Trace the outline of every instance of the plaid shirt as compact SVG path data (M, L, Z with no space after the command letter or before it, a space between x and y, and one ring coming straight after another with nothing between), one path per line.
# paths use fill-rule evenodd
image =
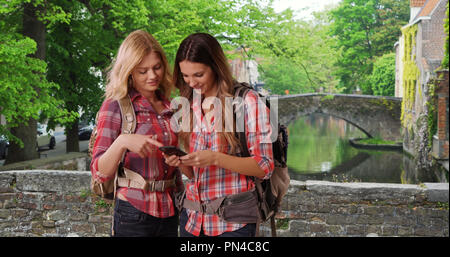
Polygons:
M165 162L161 152L155 148L154 153L146 158L141 158L135 153L128 151L125 156L124 163L124 167L139 173L143 178L151 180L166 180L177 176L176 182L177 188L171 188L163 192L154 192L131 188L118 188L118 191L135 207L141 211L158 218L165 218L175 215L173 199L173 195L175 191L183 190L183 184L180 171L175 167L168 166ZM177 145L177 138L170 128L170 119L173 113L170 109L170 103L167 99L163 99L163 103L166 108L159 114L155 112L148 100L135 90L131 89L129 94L135 110L137 123L135 133L147 135L157 135L157 140L166 145ZM99 183L115 177L107 177L98 171L98 160L114 141L118 137L121 132L121 116L118 101L110 100L105 100L100 109L97 124L97 136L93 151L93 156L90 167L92 175Z
M193 167L194 177L187 182L186 187L186 198L190 200L203 203L211 201L221 197L251 190L255 186L252 180L248 177L236 172L215 166L202 167L204 168ZM265 180L271 176L274 166L272 149L272 145L270 139L271 130L263 131L260 126L270 126L269 119L269 110L263 103L257 109L256 100L258 96L254 91L249 91L245 99L245 116L244 120L246 128L247 145L251 156L265 173ZM199 236L202 227L206 236L215 236L241 228L247 224L226 222L217 215L213 215L205 214L187 209L188 220L185 227L186 231L194 235ZM209 128L202 116L201 128L196 132L191 133L190 142L190 152L209 149L213 151L218 151L230 154L230 146L224 147L220 147L220 134L207 129L214 127L214 119L212 114ZM200 108L195 102L192 106L194 113Z

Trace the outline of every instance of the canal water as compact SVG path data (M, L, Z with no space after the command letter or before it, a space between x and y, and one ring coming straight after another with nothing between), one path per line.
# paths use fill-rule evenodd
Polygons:
M427 182L448 182L448 174L418 169L410 157L400 151L379 151L358 149L353 147L349 144L349 138L366 138L365 134L356 127L344 120L322 114L315 114L301 117L288 126L289 136L289 142L287 162L291 179L303 181L310 180L321 180L337 182L366 182L389 183L416 184Z

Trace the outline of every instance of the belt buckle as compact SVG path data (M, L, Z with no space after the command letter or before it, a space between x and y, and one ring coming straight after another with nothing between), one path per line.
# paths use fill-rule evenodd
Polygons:
M155 183L156 185L155 181L152 181L151 186L151 191L154 192L155 190Z
M200 208L202 212L202 213L206 214L207 206L205 204L201 204L200 202Z
M144 191L148 191L149 187L149 183L146 181L143 188Z

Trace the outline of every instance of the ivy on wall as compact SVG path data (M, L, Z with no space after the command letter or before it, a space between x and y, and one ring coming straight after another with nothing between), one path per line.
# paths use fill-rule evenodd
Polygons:
M403 97L401 115L401 122L403 127L410 129L412 128L412 110L414 107L416 88L416 82L418 81L420 74L419 68L418 68L415 60L416 58L415 53L412 51L415 49L416 41L417 28L418 28L417 24L402 29L402 33L404 40L403 70L403 75L402 82L404 90L403 91Z
M427 114L428 119L427 123L428 127L428 148L432 148L433 139L432 139L434 134L435 135L437 131L437 122L438 122L437 118L438 114L437 109L437 100L435 91L437 86L436 85L437 82L433 80L429 84L428 82L429 92L429 100L426 104L428 108L428 116Z
M444 57L442 63L442 68L445 69L449 69L449 2L447 2L447 4L446 9L447 9L444 21L444 30L446 34L446 36L444 44Z

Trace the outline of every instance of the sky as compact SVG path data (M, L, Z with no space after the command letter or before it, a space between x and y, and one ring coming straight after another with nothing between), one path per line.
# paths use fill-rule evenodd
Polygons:
M338 4L341 0L274 0L273 5L276 12L280 12L290 7L292 10L297 11L294 13L296 18L307 19L312 18L311 13L315 11L319 11L323 10L326 5L334 4L334 5ZM308 8L305 10L300 10L303 8Z

